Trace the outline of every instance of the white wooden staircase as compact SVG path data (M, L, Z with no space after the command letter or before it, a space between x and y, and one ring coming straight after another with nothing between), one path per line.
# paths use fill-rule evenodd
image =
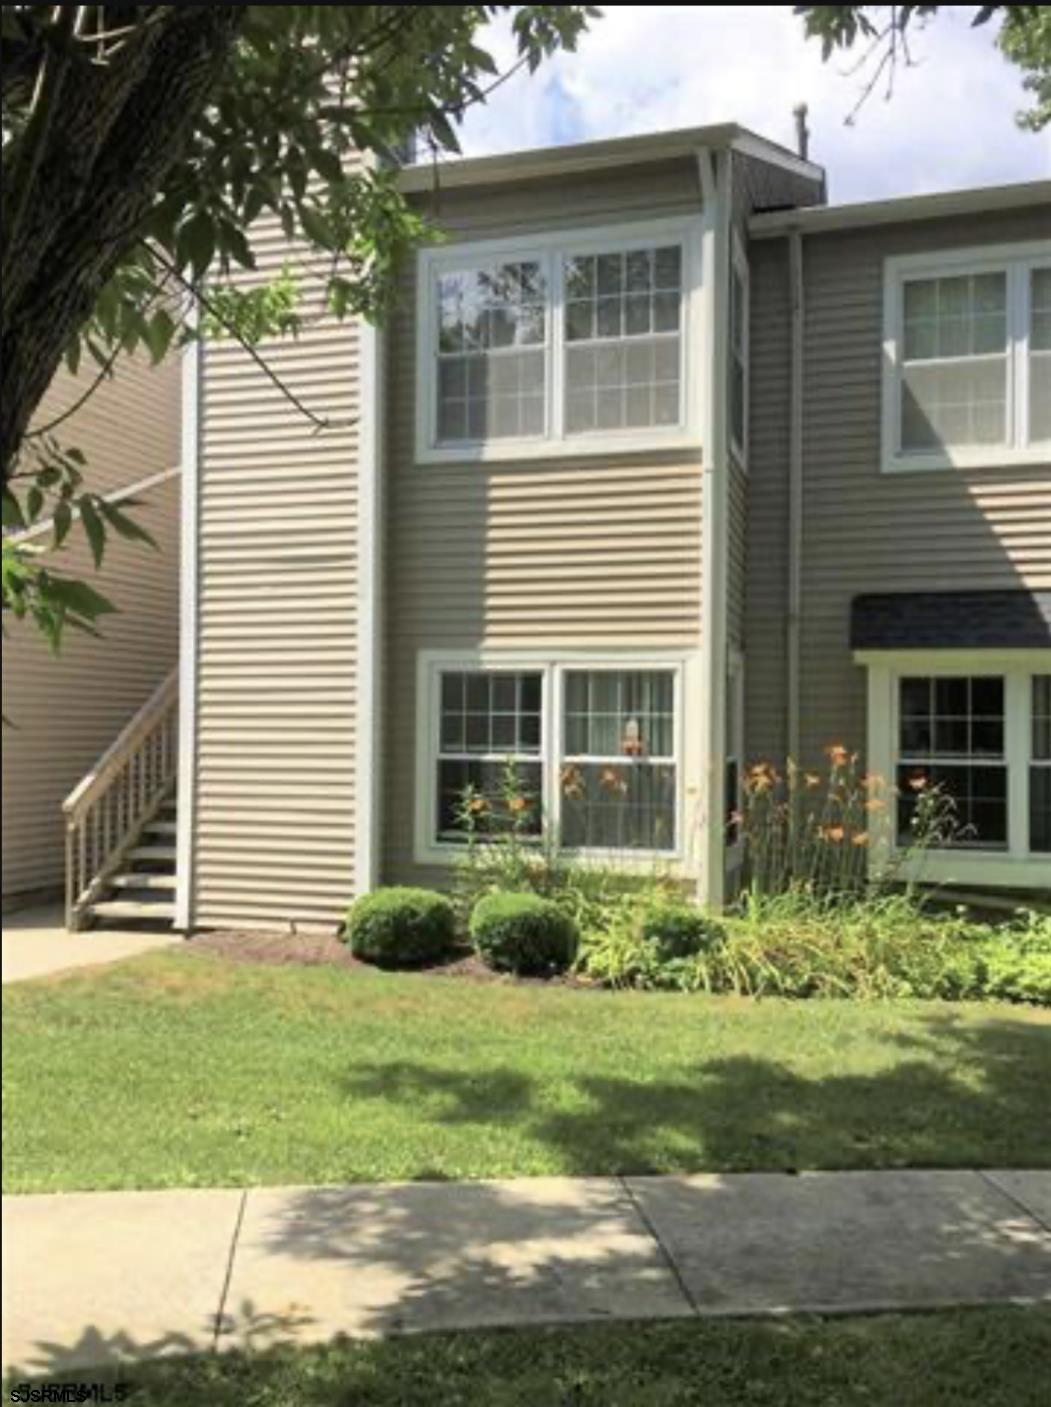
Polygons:
M177 769L178 707L177 672L170 673L63 804L66 827L66 923L73 930L107 923L136 928L171 927L175 916L177 806L175 788Z

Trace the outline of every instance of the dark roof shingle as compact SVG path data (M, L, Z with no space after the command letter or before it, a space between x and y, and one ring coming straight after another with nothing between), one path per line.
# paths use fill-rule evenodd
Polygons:
M1051 591L1017 590L984 591L904 592L858 595L852 601L850 640L852 649L913 649L1051 648Z

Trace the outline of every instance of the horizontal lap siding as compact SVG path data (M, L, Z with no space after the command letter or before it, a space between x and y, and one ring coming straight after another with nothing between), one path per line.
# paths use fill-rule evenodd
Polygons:
M415 291L412 274L406 274L399 313L390 328L388 454L386 745L384 751L385 879L448 882L448 871L426 871L412 860L416 753L416 662L421 649L552 648L577 646L696 647L700 629L701 474L697 457L627 456L497 464L416 465L414 446ZM438 209L441 222L467 239L610 221L697 209L696 175L689 166L678 166L539 186L529 192L443 193Z
M172 354L156 367L151 367L147 356L119 357L111 378L104 378L92 392L91 388L100 371L91 357L85 357L75 377L61 367L34 415L34 425L45 426L64 415L70 416L50 432L64 449L79 448L86 458L85 487L102 494L112 494L165 470L177 468L180 462L180 358ZM74 408L90 390L90 396L78 409Z
M814 759L831 740L862 748L865 734L864 671L852 662L848 641L851 598L864 591L1051 587L1051 465L888 475L880 473L880 430L883 258L897 254L1034 239L1047 232L1046 212L1031 211L815 237L804 241L806 300L804 411L804 531L802 557L802 751ZM769 533L775 533L777 498L787 492L787 346L779 322L764 316L752 326L759 334L754 371L770 396L769 423L754 422L766 438L762 469L766 485L754 484L753 511L767 488L775 497L767 515ZM783 610L777 608L784 550L759 553L753 536L750 624L759 615L765 629L783 629ZM753 662L752 682L757 695L783 690L783 674L776 664L757 679ZM775 286L783 284L784 243L759 256Z
M133 514L156 538L157 550L110 535L101 571L96 575L82 529L76 524L57 562L63 571L86 580L103 592L119 611L100 620L101 639L67 630L59 656L52 656L39 632L28 622L12 623L3 642L3 714L14 725L3 730L3 895L60 887L64 870L64 832L60 804L175 664L178 656L179 480L177 475L145 492Z
M291 924L332 926L339 921L353 890L357 716L358 432L351 424L315 433L312 425L241 348L224 340L207 344L203 361L201 412L197 786L194 846L194 921L201 926L285 927ZM359 408L358 329L321 313L320 265L270 227L255 243L259 268L246 284L273 277L287 260L301 273L301 310L309 320L297 341L266 341L257 349L288 389L316 414L338 421L354 420Z

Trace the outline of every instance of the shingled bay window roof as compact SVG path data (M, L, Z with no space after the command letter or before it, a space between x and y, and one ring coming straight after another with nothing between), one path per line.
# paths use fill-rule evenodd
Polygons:
M852 602L850 643L854 650L933 649L1014 649L1051 648L1051 591L1016 590L884 593L857 595Z

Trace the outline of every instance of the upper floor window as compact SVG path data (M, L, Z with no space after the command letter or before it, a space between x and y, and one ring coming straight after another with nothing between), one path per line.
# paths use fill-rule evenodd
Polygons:
M453 460L524 457L644 447L685 441L696 434L687 372L692 285L696 283L695 221L662 221L625 229L542 237L515 249L490 243L421 252L417 347L419 368L417 458Z
M886 272L884 350L884 467L890 469L983 466L1044 460L1051 451L1051 245L1023 245L1005 249L973 250L887 260Z

